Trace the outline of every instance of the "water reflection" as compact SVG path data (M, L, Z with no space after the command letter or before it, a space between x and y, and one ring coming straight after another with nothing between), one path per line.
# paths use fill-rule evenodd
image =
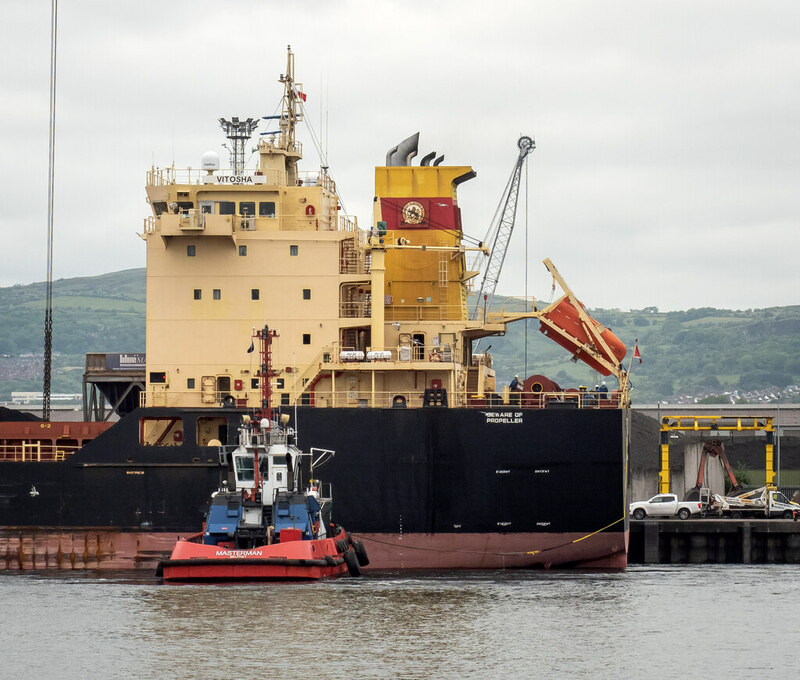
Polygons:
M323 583L219 586L163 586L143 574L25 574L0 576L0 648L15 652L3 655L6 677L99 677L294 678L311 675L321 678L413 678L646 677L656 668L679 677L688 668L702 668L705 678L723 677L732 670L790 670L795 631L800 628L796 566L700 567L632 568L625 572L584 574L571 572L372 573L360 579L346 578ZM716 615L733 610L748 611L748 634L733 635L728 627L712 625Z

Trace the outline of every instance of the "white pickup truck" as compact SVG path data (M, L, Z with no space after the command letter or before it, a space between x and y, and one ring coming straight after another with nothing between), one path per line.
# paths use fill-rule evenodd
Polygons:
M631 503L629 507L630 514L637 520L641 520L648 516L656 517L677 516L681 519L688 519L691 515L701 513L703 503L699 501L678 501L677 494L665 493L659 494L646 501L642 501Z

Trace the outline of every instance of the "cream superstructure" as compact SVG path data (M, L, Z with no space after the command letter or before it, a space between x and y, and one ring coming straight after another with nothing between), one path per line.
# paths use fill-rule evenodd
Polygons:
M302 87L294 81L293 54L289 51L281 115L275 117L278 129L261 137L255 170L244 169L243 147L256 123L220 120L234 146L231 170L221 170L208 153L202 170L152 169L145 188L154 215L146 219L147 263L147 406L260 406L258 346L248 353L255 329L267 325L281 334L273 349L275 404L312 404L316 406L445 406L481 405L496 388L490 354L472 354L473 339L505 332L507 321L544 315L533 311L510 317L468 319L467 288L476 272L467 270L456 188L476 175L471 168L430 165L427 156L418 167L409 165L417 145L414 137L391 150L385 166L376 168L374 222L369 230L359 230L356 221L342 214L334 183L325 168L306 174L297 168L303 152L295 137L295 124L302 119ZM577 301L575 315L585 314ZM588 351L604 343L599 337Z

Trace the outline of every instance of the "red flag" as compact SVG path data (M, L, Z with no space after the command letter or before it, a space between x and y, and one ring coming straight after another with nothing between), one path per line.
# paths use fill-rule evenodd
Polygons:
M635 345L633 357L638 359L640 364L642 363L642 358L638 345L638 341Z
M296 96L300 98L304 103L307 99L307 95L300 90L299 87L295 86L294 89Z

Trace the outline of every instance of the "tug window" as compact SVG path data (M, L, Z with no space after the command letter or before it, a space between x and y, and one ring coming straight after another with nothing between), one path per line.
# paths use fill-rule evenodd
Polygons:
M255 216L255 202L240 202L239 207L239 214L244 215Z
M254 300L259 300L260 296L260 289L251 289L251 299Z
M220 201L218 204L218 214L223 215L231 215L235 214L235 202L231 201Z
M299 246L297 245L290 245L290 256L298 256L299 252Z
M264 217L275 218L275 202L259 202L259 216Z
M236 456L235 459L236 476L239 481L254 481L254 462L253 458L241 456Z
M196 256L196 246L194 245L187 245L187 256L192 257Z
M195 300L199 300L202 298L202 294L201 289L194 289L193 294L193 296Z

